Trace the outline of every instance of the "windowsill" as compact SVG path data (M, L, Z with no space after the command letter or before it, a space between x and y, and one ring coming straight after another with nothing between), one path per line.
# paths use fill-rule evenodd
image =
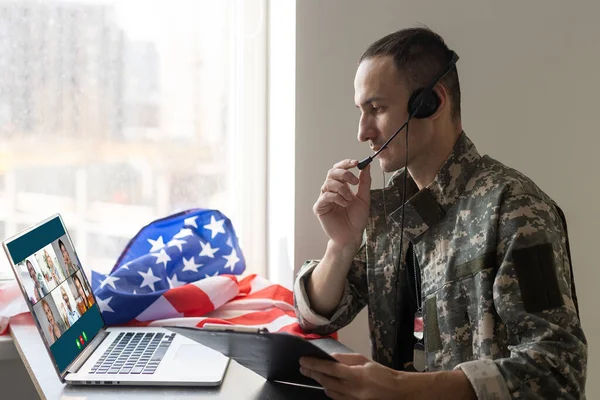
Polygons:
M19 356L10 334L0 336L0 361L15 360L19 358ZM4 273L4 271L0 271L0 287L4 284L10 283L14 281L14 276L8 273Z
M19 356L11 336L9 335L2 335L0 338L0 361L15 360L19 358Z

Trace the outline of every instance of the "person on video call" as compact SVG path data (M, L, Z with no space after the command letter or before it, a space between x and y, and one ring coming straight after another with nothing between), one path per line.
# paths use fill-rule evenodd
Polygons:
M63 258L65 265L67 269L67 276L71 276L73 274L78 271L78 266L72 261L65 245L61 239L59 239L58 242L59 248Z
M65 304L66 304L67 309L66 313L67 311L68 326L72 326L80 317L80 313L76 310L72 308L69 297L64 287L61 287L60 292L61 290L61 295Z
M338 399L370 398L493 399L518 398L583 398L587 368L587 341L581 326L569 250L566 223L562 212L553 200L524 175L479 152L462 128L458 72L454 67L433 87L439 103L431 108L431 114L411 119L408 126L377 156L383 172L395 172L385 189L372 191L369 166L355 174L358 160L341 160L329 170L313 210L329 239L323 259L305 261L294 283L295 308L303 330L327 335L349 324L364 306L368 306L373 362L359 354L335 355L340 363L308 358L301 359L301 372L321 383L330 397ZM452 54L441 37L427 28L410 28L390 34L373 43L360 58L354 82L356 104L360 111L358 138L376 152L409 117L409 98L416 89L426 87L448 65Z
M48 323L48 329L50 336L50 344L54 343L63 333L60 326L58 322L55 318L49 305L46 300L47 299L42 299L41 301L44 313L45 313Z
M33 303L40 301L44 296L48 294L48 290L42 280L41 274L37 273L37 275L33 265L30 260L26 260L26 265L29 275L33 282L34 296L32 300Z
M80 314L82 315L91 307L93 303L89 299L85 292L81 281L77 275L73 275L73 281L77 291L78 295L81 299L81 301L77 302L77 308Z
M60 316L64 325L66 328L67 329L71 327L71 323L69 321L67 316L67 312L66 307L64 303L61 303L60 306Z
M64 274L61 270L56 267L48 252L44 248L44 252L43 257L45 261L49 271L52 278L55 282L56 286L60 285L60 284L64 278Z

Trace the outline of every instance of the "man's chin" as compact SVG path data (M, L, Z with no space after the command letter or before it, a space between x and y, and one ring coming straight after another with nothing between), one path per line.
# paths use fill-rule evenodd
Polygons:
M389 162L389 160L381 159L379 159L379 162L380 168L383 172L388 173L392 173L397 171L403 168L403 165L396 163Z

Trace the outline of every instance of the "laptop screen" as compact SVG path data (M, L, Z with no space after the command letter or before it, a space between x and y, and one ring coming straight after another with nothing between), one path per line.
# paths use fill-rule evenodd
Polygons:
M32 315L41 331L42 336L61 375L102 328L105 324L73 245L61 219L58 215L6 243L7 252L11 259L16 277L33 310Z

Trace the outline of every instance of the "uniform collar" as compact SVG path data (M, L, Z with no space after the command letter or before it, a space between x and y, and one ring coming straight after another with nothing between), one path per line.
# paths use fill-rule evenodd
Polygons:
M436 175L431 184L418 191L415 183L409 174L407 181L406 203L404 212L405 216L404 231L407 238L411 241L417 238L441 220L449 209L456 203L463 192L471 176L481 157L472 141L462 132L456 142L449 156ZM394 175L391 180L391 187L386 189L386 197L389 191L392 202L386 201L390 218L400 225L402 218L402 193L404 169Z

